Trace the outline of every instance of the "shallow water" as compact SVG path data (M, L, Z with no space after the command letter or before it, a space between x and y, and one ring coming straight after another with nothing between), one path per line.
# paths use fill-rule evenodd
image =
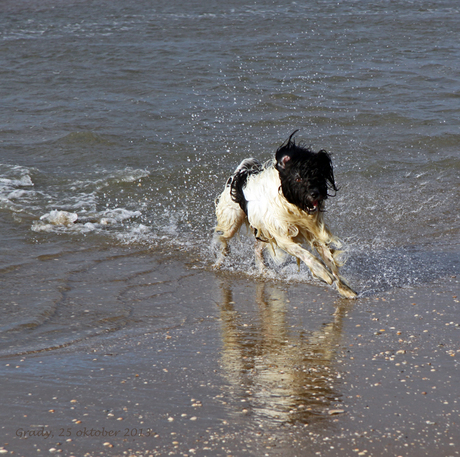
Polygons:
M432 286L442 291L451 289L460 266L459 157L460 42L457 3L451 0L412 2L277 2L171 2L33 1L21 2L4 1L0 7L0 90L3 98L0 113L0 223L2 238L0 264L3 292L0 349L1 357L21 356L94 344L107 346L113 336L129 341L131 333L160 332L193 322L206 291L225 309L219 319L233 313L230 301L221 297L221 277L234 294L245 280L256 290L263 283L276 295L292 287L296 296L323 295L332 307L337 293L313 280L306 269L288 260L262 279L253 262L252 240L244 235L233 243L232 254L219 275L210 271L216 255L212 243L214 201L232 170L245 156L267 161L293 130L300 128L297 138L317 150L323 148L332 153L339 193L327 202L327 220L333 232L345 242L347 262L342 271L364 301ZM261 394L254 407L267 415L266 379L256 378ZM263 372L277 354L264 349L257 357L246 347ZM213 342L215 350L221 353L221 369L226 373L226 353ZM223 328L221 338L235 338L234 329ZM286 411L281 403L271 403L273 411ZM242 381L230 373L226 384ZM307 332L320 332L314 320ZM290 309L288 319L301 319ZM329 326L337 326L337 320L326 318ZM253 336L237 331L243 341ZM303 338L294 334L291 344ZM267 339L264 329L257 338Z
M3 3L1 67L4 108L1 113L0 207L4 244L1 268L15 271L14 280L4 275L4 289L18 288L21 294L30 291L28 268L36 268L36 258L65 249L66 253L111 246L160 248L199 258L204 269L215 261L210 247L214 222L213 201L231 171L243 157L254 156L266 161L293 129L300 128L299 139L332 152L340 191L328 204L328 220L334 232L346 242L349 260L344 273L364 295L439 279L458 269L459 238L458 67L459 56L456 4L447 1L434 4L402 3L386 8L377 3L347 5L247 4L240 2L224 5L205 3L185 5L139 3L129 6L120 3L98 4L47 2ZM225 268L254 275L250 240L244 240ZM287 263L275 274L287 279L309 281L308 271ZM32 266L21 268L24 256ZM15 323L16 314L4 313ZM51 286L49 302L57 291Z

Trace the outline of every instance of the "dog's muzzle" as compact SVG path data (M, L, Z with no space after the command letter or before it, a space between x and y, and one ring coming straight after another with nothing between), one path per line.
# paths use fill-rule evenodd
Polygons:
M320 203L319 200L313 200L315 201L310 201L306 203L305 208L308 214L312 214L318 211L320 207Z
M315 189L310 191L307 200L306 198L305 207L306 211L310 214L317 212L321 207L321 203L323 199L321 197L320 192Z

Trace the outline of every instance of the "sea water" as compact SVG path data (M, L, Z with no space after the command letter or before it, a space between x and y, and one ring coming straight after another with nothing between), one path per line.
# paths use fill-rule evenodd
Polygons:
M161 256L174 256L176 260L197 269L210 270L216 257L213 245L214 201L234 168L247 156L267 161L296 128L298 141L331 152L339 193L328 200L326 218L333 232L343 240L347 262L342 272L362 296L443 280L458 273L460 248L459 188L460 160L460 48L459 7L456 1L356 1L352 2L192 1L16 1L4 0L0 7L0 199L2 310L0 353L16 354L59 347L143 322L152 326L178 323L194 312L192 307L172 308L157 298L179 287L185 269L161 278ZM257 278L250 237L233 240L233 255L222 267L230 274ZM273 280L315 283L306 269L291 260L274 267ZM133 308L155 270L159 283L139 320L132 320Z

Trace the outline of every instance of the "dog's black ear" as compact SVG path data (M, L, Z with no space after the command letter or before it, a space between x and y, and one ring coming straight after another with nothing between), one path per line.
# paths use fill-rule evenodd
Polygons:
M318 163L323 169L332 170L332 161L330 155L326 150L323 149L317 152Z
M298 128L290 135L287 141L280 146L276 152L275 159L276 157L276 167L278 171L286 169L286 165L292 158L295 147L295 140L292 139L294 135L298 132Z
M323 171L324 176L329 183L328 187L336 192L338 191L335 181L334 177L332 161L330 155L324 150L320 150L317 154L318 160L318 164Z

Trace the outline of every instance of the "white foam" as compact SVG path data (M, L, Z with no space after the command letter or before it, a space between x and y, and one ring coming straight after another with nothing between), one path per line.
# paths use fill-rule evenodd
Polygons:
M10 210L14 213L23 212L24 208L22 204L22 201L35 195L35 191L30 189L34 187L34 184L30 176L30 170L24 167L0 164L0 207Z
M49 232L56 231L56 227L63 227L72 228L72 227L78 219L77 213L73 213L65 211L54 210L49 213L42 215L38 221L34 221L32 225L31 229L36 232Z
M40 217L40 220L48 223L54 225L59 225L70 226L76 222L78 218L78 214L65 211L60 211L54 210Z
M132 211L121 208L116 208L99 212L89 213L84 211L79 214L75 212L71 212L62 210L53 210L41 216L39 220L33 222L31 229L36 232L65 232L84 233L101 231L110 226L115 226L120 225L126 220L139 217L142 215L140 211Z
M7 190L11 190L15 188L29 187L33 187L34 183L28 173L28 169L20 170L23 174L19 177L5 178L4 177L0 178L0 192ZM15 169L11 170L15 172Z

